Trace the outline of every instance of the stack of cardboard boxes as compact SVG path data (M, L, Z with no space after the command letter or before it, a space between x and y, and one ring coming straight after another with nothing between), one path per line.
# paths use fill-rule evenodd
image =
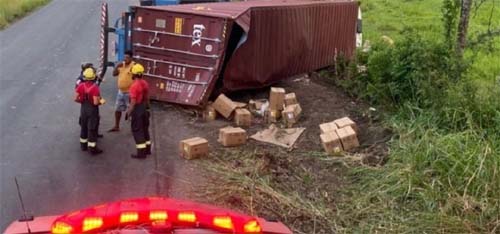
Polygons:
M282 118L287 127L292 127L299 119L302 112L302 109L300 105L297 100L295 93L290 93L286 94L285 89L282 88L272 87L270 92L269 105L269 109L266 115L267 120L271 123L275 123L281 118Z
M345 151L350 150L359 146L359 142L357 136L357 127L354 121L347 117L344 117L331 122L325 123L319 125L321 132L320 138L324 149L328 154L337 154L344 150Z
M221 94L215 101L212 105L214 110L219 113L227 119L232 119L234 111L234 119L236 126L245 127L251 127L252 118L251 113L246 108L246 103L235 102L230 99L223 94Z

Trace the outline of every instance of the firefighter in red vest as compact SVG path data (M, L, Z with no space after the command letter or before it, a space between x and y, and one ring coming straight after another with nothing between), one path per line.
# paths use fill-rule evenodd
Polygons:
M97 143L98 133L97 133L99 122L99 105L104 104L103 99L101 100L99 86L93 81L97 78L93 68L88 68L83 71L83 77L84 81L77 86L74 101L81 104L79 123L81 127L80 140L81 151L89 151L93 155L101 154L103 151L97 147Z
M125 116L131 118L131 128L136 144L137 154L132 154L131 157L136 158L146 158L147 155L151 154L151 144L149 132L149 95L148 97L149 88L148 83L143 79L144 69L142 65L138 63L132 66L131 70L133 82L129 90L130 98L130 104Z

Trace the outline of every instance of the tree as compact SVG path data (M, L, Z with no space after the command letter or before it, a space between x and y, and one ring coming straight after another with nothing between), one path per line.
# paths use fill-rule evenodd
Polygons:
M457 55L462 58L463 52L464 48L465 49L467 42L467 34L470 16L471 9L473 0L462 0L461 7L460 17L459 22L457 33L457 43L456 47Z

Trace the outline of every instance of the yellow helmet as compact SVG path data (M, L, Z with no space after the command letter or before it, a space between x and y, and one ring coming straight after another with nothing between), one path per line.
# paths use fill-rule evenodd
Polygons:
M93 68L86 68L83 72L83 76L85 80L93 80L97 77L96 76L95 72Z
M141 75L143 74L145 69L144 68L141 64L137 63L132 66L131 71L133 75Z

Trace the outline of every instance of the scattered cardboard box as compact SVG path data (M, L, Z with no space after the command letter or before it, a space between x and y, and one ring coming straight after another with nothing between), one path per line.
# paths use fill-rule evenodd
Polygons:
M235 110L235 114L234 117L235 123L237 126L246 127L250 127L251 125L252 116L250 112L246 109L242 108L239 108Z
M233 101L233 102L236 106L238 108L246 108L247 107L247 103Z
M193 137L195 138L186 139L181 141L179 146L180 148L181 156L182 156L187 159L193 159L205 156L207 156L209 152L208 142L206 139L199 137Z
M334 130L338 129L337 125L333 122L327 122L329 123L324 123L319 125L321 133L322 134L329 132L336 131Z
M247 140L247 133L244 129L240 128L227 127L219 130L219 137L218 141L224 146L229 147L233 146L237 146L245 144Z
M285 95L285 89L276 87L271 87L269 100L270 102L270 104L269 109L273 110L277 110L279 111L283 110L284 101Z
M355 148L359 146L359 142L356 133L352 127L350 126L345 126L347 127L340 128L336 130L336 132L342 144L344 150L349 150Z
M287 95L286 93L284 100L285 106L289 106L294 104L298 104L298 103L295 93L288 93Z
M320 135L322 145L325 151L329 154L339 154L343 149L343 148L340 137L338 135L335 131L329 131L331 132L324 133Z
M213 108L213 104L209 103L203 112L203 119L208 122L208 121L212 121L216 119L217 115L217 113L214 107Z
M342 117L344 118L337 119L332 122L335 123L339 129L344 127L349 126L356 132L358 132L357 127L354 121L353 121L348 117Z
M270 123L274 123L278 122L278 121L281 117L281 111L275 110L266 110L264 114L264 116L265 122Z
M237 107L237 105L230 99L223 94L221 94L215 101L212 106L214 107L217 112L218 112L227 119L229 119L232 113Z
M288 106L283 110L282 115L284 121L287 125L288 127L292 127L292 125L298 122L298 118L299 119L302 112L302 110L299 104L293 104Z

